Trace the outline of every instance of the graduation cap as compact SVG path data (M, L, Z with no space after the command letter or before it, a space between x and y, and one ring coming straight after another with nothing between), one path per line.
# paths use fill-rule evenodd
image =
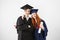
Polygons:
M33 7L27 4L23 6L20 8L24 10L28 9L32 9Z
M38 9L31 9L31 13L29 14L36 13L37 13Z

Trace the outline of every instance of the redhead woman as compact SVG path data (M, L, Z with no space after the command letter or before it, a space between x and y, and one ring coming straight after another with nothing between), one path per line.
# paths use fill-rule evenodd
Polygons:
M32 19L32 23L35 28L35 40L46 40L47 33L48 31L45 21L40 18L37 13L38 9L32 9L31 11Z

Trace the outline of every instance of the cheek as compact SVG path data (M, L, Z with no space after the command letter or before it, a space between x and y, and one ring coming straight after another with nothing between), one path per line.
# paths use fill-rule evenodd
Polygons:
M33 16L36 17L35 13Z
M36 15L35 16L36 18Z
M27 13L30 13L30 11L27 11Z
M27 10L24 12L27 13L27 14L31 12Z
M36 17L36 14L34 13L32 13L32 17Z
M30 11L27 12L30 13Z
M35 18L35 15L31 16L34 18Z

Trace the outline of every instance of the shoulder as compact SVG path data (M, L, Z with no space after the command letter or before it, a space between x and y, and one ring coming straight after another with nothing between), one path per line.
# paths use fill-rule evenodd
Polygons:
M41 22L45 22L42 18L41 21Z
M20 16L16 19L18 20L22 19L22 16Z
M23 17L21 16L19 16L18 19Z
M45 20L41 19L41 22L44 24L46 24Z

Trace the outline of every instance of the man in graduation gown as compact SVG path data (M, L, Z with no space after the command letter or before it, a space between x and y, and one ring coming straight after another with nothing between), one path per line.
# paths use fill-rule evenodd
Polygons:
M24 10L25 14L24 16L20 16L17 20L16 27L18 35L18 40L34 40L34 28L32 24L31 18L29 17L30 11L33 7L27 4L22 7L20 8Z

